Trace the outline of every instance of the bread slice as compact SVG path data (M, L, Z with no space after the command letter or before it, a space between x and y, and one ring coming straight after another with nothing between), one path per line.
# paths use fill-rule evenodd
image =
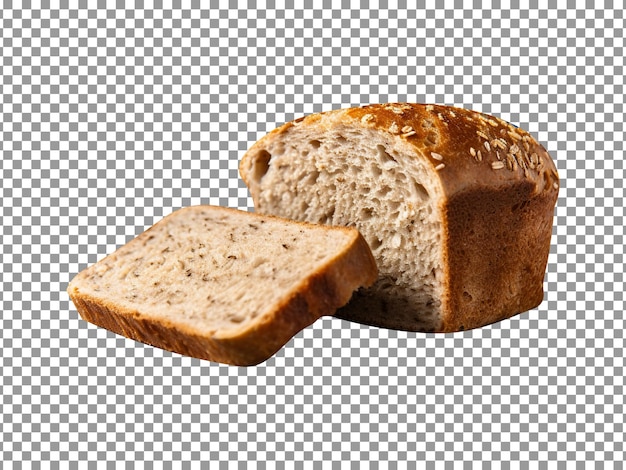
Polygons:
M354 290L373 283L377 277L376 265L368 246L357 230L310 225L231 209L209 206L195 206L177 210L110 255L76 275L67 290L83 319L129 338L192 357L243 366L257 364L269 358L294 335L323 315L329 315L349 300Z
M310 222L357 227L368 242L379 265L379 280L372 288L361 293L336 315L350 320L396 329L433 332L449 332L483 326L537 306L543 300L543 278L549 252L553 214L559 187L558 171L548 153L530 134L498 118L473 111L446 106L397 103L346 109L311 115L286 124L269 133L249 149L240 163L240 172L253 197L256 211Z

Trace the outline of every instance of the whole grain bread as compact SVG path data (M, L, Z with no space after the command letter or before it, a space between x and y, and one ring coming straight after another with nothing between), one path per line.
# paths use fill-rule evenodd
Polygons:
M253 145L240 162L240 172L251 193L256 211L310 222L357 227L370 245L379 266L379 279L373 287L361 292L335 316L364 323L396 329L435 332L450 332L484 326L535 307L543 300L543 279L549 252L554 209L559 189L558 172L546 150L527 132L495 117L465 109L436 105L397 103L338 110L306 116L277 128Z
M129 338L192 357L238 365L253 365L268 359L297 333L323 315L329 315L349 300L354 290L373 283L377 277L376 265L368 246L356 229L332 228L307 224L230 209L210 206L195 206L177 210L110 255L79 273L68 286L68 292L83 319Z

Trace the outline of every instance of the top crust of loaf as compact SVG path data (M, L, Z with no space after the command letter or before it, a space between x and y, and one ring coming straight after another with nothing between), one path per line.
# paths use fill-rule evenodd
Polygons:
M548 191L556 196L559 186L559 176L554 163L545 148L527 132L497 117L466 109L440 105L400 103L389 103L341 109L310 115L287 123L269 133L252 146L246 155L254 156L256 150L264 149L269 139L277 138L294 126L320 124L328 128L344 126L361 126L400 136L417 151L429 157L432 167L439 172L443 191L449 197L468 189L476 190L476 185L491 187L501 187L523 180L531 184L535 194ZM248 171L249 159L244 158L240 165L240 172L253 194L257 191L255 179Z

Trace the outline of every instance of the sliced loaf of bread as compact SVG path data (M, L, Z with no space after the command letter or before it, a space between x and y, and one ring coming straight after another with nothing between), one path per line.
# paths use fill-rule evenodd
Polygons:
M78 274L68 286L68 292L83 319L129 338L192 357L238 365L253 365L268 359L297 333L323 315L329 315L348 301L356 289L373 283L377 277L377 267L367 244L356 229L332 228L307 224L225 208L209 206L195 206L177 210L113 253Z
M483 326L537 306L543 299L543 281L550 245L554 209L559 189L559 177L554 163L543 146L528 133L498 118L469 110L437 105L392 103L316 113L283 125L257 141L243 157L239 168L254 200L256 211L315 223L356 226L368 242L378 263L380 278L371 289L365 290L334 316L384 327L417 331L448 332Z

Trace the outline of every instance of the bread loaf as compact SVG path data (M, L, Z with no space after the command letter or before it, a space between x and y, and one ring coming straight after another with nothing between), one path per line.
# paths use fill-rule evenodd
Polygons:
M285 344L291 337L323 315L331 314L349 300L354 290L377 280L376 267L369 248L357 230L316 226L229 209L209 206L196 206L177 210L110 255L79 273L68 286L68 292L83 319L129 338L182 354L208 360L238 365L252 365L266 360Z
M530 134L498 118L473 111L446 106L398 103L344 109L312 115L287 123L262 138L247 151L240 164L240 173L248 186L258 212L329 225L356 226L368 242L378 263L379 278L373 287L360 293L336 315L349 320L396 329L432 332L451 332L483 326L538 306L543 298L543 279L549 252L553 216L560 180L554 163L544 148Z

